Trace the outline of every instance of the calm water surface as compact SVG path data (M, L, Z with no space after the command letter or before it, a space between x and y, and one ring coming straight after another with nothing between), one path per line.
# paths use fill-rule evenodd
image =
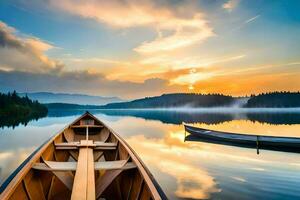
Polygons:
M108 111L94 110L90 111L105 122L122 136L139 155L146 164L170 199L300 199L300 154L261 150L258 156L255 149L241 148L201 142L189 142L184 140L185 134L181 123L184 121L202 127L233 132L300 137L300 113L296 112L290 113L281 113L271 112L265 113L241 112L222 113L200 112L145 111L131 110L124 111L112 110ZM27 126L21 125L14 127L5 127L0 129L0 184L14 171L23 160L47 139L56 133L85 111L80 110L70 111L50 110L48 117L29 122Z

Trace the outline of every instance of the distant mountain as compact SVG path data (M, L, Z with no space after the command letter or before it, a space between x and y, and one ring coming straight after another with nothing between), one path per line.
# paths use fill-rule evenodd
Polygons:
M58 93L42 92L37 92L35 93L19 93L17 94L21 96L25 96L27 95L30 99L37 100L41 103L63 103L72 104L91 105L104 105L110 103L121 102L125 101L124 100L117 97L109 97L95 96L79 94Z
M66 108L69 109L138 109L149 108L147 109L156 108L200 108L224 107L241 108L283 108L300 107L300 92L274 92L270 93L255 95L250 96L252 97L234 97L226 95L216 94L205 94L183 93L164 94L160 96L142 98L131 101L115 103L109 103L105 105L82 105L54 103L45 105L50 109Z
M124 108L165 108L186 107L190 108L195 107L218 107L233 106L239 98L235 98L231 96L224 95L218 94L210 94L206 95L202 94L186 93L174 93L172 94L164 94L160 96L152 97L148 97L127 102L117 103L111 103L100 107L105 108L115 109Z

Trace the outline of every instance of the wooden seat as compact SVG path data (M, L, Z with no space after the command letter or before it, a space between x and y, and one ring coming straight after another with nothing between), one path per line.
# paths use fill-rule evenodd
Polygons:
M37 170L48 171L76 171L77 166L77 162L61 162L51 161L47 161L47 165L46 163L35 163L32 168Z
M55 143L55 146L58 147L76 147L81 143L79 142L66 142L64 143Z
M89 128L103 128L103 126L101 125L73 125L69 127L74 128L84 128L88 127Z
M89 142L89 143L71 142L68 142L64 143L55 143L56 149L61 150L74 150L79 148L80 147L85 146L92 147L97 150L115 150L117 146L117 143L98 142L93 142L95 143Z
M46 163L35 163L32 168L37 170L48 171L76 171L77 166L77 162L61 162L51 161L47 161L47 165ZM94 162L94 166L95 170L115 170L119 169L124 170L129 169L136 168L136 165L132 162L130 162L123 164L126 160L123 160L119 161L112 161L98 162Z

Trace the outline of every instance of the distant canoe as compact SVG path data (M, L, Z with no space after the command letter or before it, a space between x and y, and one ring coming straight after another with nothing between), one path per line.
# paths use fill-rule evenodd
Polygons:
M149 171L135 153L121 137L106 125L91 114L87 112L65 128L65 129L52 138L39 148L21 164L15 172L4 182L0 188L0 199L70 199L74 200L97 199L152 199L154 200L167 199L165 195Z
M226 144L234 146L247 147L282 151L295 152L300 152L300 138L294 137L284 137L268 136L260 135L246 134L242 134L226 132L212 130L200 128L184 124L186 132L190 133L192 137L187 136L186 139L195 141L197 138L201 139L206 142L216 143L221 144Z

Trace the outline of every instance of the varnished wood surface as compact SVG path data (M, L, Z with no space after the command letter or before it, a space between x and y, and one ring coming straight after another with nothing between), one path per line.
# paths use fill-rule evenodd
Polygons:
M74 200L94 200L95 198L95 182L94 169L94 165L93 150L90 148L88 148L88 145L93 143L93 141L88 141L83 140L81 143L82 147L80 148L76 172L75 171L75 176L72 190L72 194L71 199Z
M122 138L106 125L90 114L86 113L78 118L46 143L33 154L14 174L17 174L6 182L5 188L0 195L0 199L80 199L112 199L167 199L145 166L133 151Z

